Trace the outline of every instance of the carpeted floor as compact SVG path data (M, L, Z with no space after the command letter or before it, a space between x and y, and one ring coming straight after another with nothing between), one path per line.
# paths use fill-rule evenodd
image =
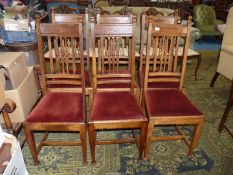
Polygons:
M135 145L117 145L97 146L97 165L91 165L89 147L88 148L88 166L82 166L81 147L43 147L39 157L41 162L39 166L34 166L27 144L23 149L23 153L28 171L32 175L47 175L51 174L62 175L90 175L94 174L99 175L115 175L136 174L140 175L144 174L149 175L223 175L233 175L233 141L226 131L220 134L216 131L223 113L228 97L229 90L231 82L221 76L218 79L214 88L210 88L209 84L213 75L215 72L218 61L216 57L217 52L202 52L202 62L199 70L197 82L194 79L194 69L196 64L195 60L188 64L185 85L186 91L188 96L193 102L205 115L205 122L201 137L192 159L187 158L187 148L184 142L178 141L162 141L154 143L150 150L150 159L147 161L138 161L138 152ZM54 139L64 139L62 138L76 139L79 134L63 134L62 136L57 134L51 134L49 138ZM121 130L120 132L100 133L101 137L115 137L124 136L129 133ZM230 115L230 125L233 130L233 110ZM184 128L188 134L193 130L189 128ZM162 132L173 132L172 128L171 130Z

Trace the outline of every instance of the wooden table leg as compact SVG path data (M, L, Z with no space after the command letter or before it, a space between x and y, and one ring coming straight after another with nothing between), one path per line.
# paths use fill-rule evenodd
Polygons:
M194 76L195 74L195 80L197 80L197 73L201 63L201 54L197 53L199 54L192 55L188 56L190 55L187 56L187 60L190 60L196 58L197 60L197 65L196 66ZM178 57L181 58L183 57Z
M201 54L200 54L196 57L197 59L197 63L195 71L195 80L197 80L197 74L201 61Z
M232 85L230 91L230 93L226 108L225 109L223 116L219 125L218 130L220 132L222 132L223 128L225 128L229 134L233 137L233 134L232 133L225 124L227 120L228 116L229 113L233 104L233 82L232 80Z
M219 74L220 73L216 72L213 77L210 84L210 87L213 87L215 83L217 78L218 78Z

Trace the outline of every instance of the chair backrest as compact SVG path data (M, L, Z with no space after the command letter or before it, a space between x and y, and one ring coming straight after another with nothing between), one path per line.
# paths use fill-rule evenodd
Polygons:
M81 17L82 19L84 15L78 14L72 14L60 13L56 13L55 8L52 7L51 10L51 22L54 23L79 23Z
M158 23L159 24L165 23L163 24L174 24L178 22L178 15L176 12L173 14L169 16L162 16L164 15L160 12L158 12L153 8L151 8L145 11L144 9L142 13L141 12L140 21L141 19L140 28L140 64L139 69L141 70L144 63L145 63L145 59L143 57L143 53L144 47L146 43L145 44L146 35L145 30L147 30L149 25L149 21L156 24ZM152 15L147 15L149 14L154 14Z
M111 14L115 15L137 15L133 12L133 8L129 8L126 6L124 7L120 10L116 11Z
M148 89L148 84L155 82L179 82L179 89L181 90L183 86L184 79L186 67L187 55L189 44L190 33L191 25L191 19L189 18L187 27L180 24L171 24L155 23L151 20L149 20L148 36L147 40L146 65L145 79L144 84L144 90ZM182 63L178 65L178 53L180 46L180 39L185 37L185 44L183 48ZM150 53L152 50L152 54Z
M97 24L101 24L105 25L110 24L117 24L121 25L130 24L134 24L134 20L138 19L135 17L137 16L126 14L128 15L100 15L100 11L97 11L96 22ZM126 37L122 37L121 44L121 51L120 49L121 55L119 56L127 58L131 56L131 55L132 54L128 53L128 49L127 47L131 47L131 43L127 46L127 39ZM128 48L130 49L132 48ZM128 38L129 40L129 37ZM126 63L127 65L127 62Z
M158 16L163 16L163 13L158 11L154 8L150 7L152 8L146 9L148 10L143 9L142 14L149 16L149 15Z
M117 15L118 14L112 15L101 15L101 11L97 11L96 20L97 24L126 24L133 23L133 16L135 15L121 15L123 14Z
M91 29L90 22L90 18L92 17L96 18L97 14L101 12L101 9L99 8L85 8L85 33L86 45L86 49L87 55L86 53L87 59L87 70L90 70L90 55L89 48L91 48L90 43L91 45L90 29Z
M79 23L81 17L82 18L85 16L82 14L55 14L53 8L51 8L51 22L54 23ZM86 69L89 70L90 70L90 59L89 52L88 50L90 41L89 40L90 38L88 30L89 32L88 24L89 26L89 24L86 19L86 15L85 18L85 28L84 34L86 41L84 44L84 45L86 49L86 59L85 57Z
M59 0L55 1L52 1L47 3L47 10L49 14L49 18L51 13L51 8L54 8L55 9L55 13L59 13L68 14L72 13L73 14L77 14L78 12L78 6L76 1L70 0Z
M74 14L78 13L78 12L77 8L70 7L68 4L62 4L56 7L51 7L50 10L50 14L52 10L53 9L55 13L60 14L69 14L76 13Z
M233 7L231 7L228 14L226 24L224 31L223 39L222 41L222 45L229 45L233 46L233 37L232 33L233 25Z
M82 89L83 94L85 91L84 64L83 38L83 23L84 19L81 15L77 23L40 23L38 16L36 20L38 40L38 46L42 77L43 89L44 94L48 91L76 91ZM45 58L44 51L47 44L49 56Z
M111 85L124 84L131 84L129 89L133 92L135 81L135 61L136 27L136 16L114 16L104 16L99 17L99 23L95 24L94 18L91 18L92 57L93 65L93 83L94 93L101 88L102 85L106 85L113 84ZM124 19L129 19L127 18L131 18L127 24ZM111 24L106 22L111 18ZM123 23L119 23L119 21L123 21ZM127 54L123 53L123 52L127 51ZM98 61L97 58L97 53L98 55ZM126 50L123 48L128 48ZM95 51L98 50L98 53Z

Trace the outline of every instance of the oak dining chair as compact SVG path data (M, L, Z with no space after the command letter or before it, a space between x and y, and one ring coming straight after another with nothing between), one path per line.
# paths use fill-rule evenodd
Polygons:
M183 91L183 86L185 74L188 48L188 44L191 26L191 20L188 21L188 25L184 26L180 24L170 24L154 23L149 18L149 22L147 38L146 61L145 67L144 90L143 97L145 101L146 112L149 120L147 134L144 156L147 160L149 156L149 151L152 141L167 140L184 140L188 147L189 148L188 155L191 156L199 138L204 121L204 116L192 103L188 98ZM154 135L154 129L158 129L162 127L165 129L174 125L178 135ZM178 87L170 88L154 88L148 84L156 82L160 83L167 82L174 82L178 83ZM178 65L178 53L180 45L180 39L184 37L185 43L183 48L182 63ZM190 135L182 131L182 126L194 126L193 134ZM150 52L154 53L152 58ZM191 137L191 142L189 138L189 137Z
M92 163L96 163L95 154L95 145L101 144L137 143L136 144L139 150L139 159L142 159L145 142L147 125L147 120L139 106L134 92L135 82L135 46L136 40L135 36L136 24L136 17L131 16L131 23L115 23L117 24L101 23L102 22L96 24L94 18L91 18L92 51L93 71L93 85L94 97L88 124L89 132L89 139L92 161ZM100 140L96 134L99 130L107 132L110 130L127 130L125 129L133 130L140 129L140 138L137 137L135 132L133 132L134 138ZM124 44L131 45L128 50L130 57L122 56L122 51L121 49ZM124 16L111 16L111 21L125 21L126 17ZM109 16L101 16L100 21L106 22ZM98 48L98 52L96 52L96 48ZM96 58L98 53L98 59Z
M39 165L38 155L43 145L44 146L54 146L58 145L65 146L73 146L80 145L82 148L82 153L83 163L87 164L86 146L85 101L85 87L84 64L83 37L83 24L84 18L80 17L77 23L40 23L38 17L36 22L38 39L38 45L42 79L43 93L43 97L27 117L23 124L23 126L26 137L35 165ZM51 141L47 140L49 132L80 132L80 141ZM38 132L45 132L45 133L36 149L36 145L34 133ZM44 57L45 45L48 45L49 58ZM55 53L55 60L53 54L53 49Z
M146 48L147 32L149 24L149 20L154 23L156 24L165 23L170 24L174 24L178 22L178 18L177 13L174 13L174 15L167 16L163 16L163 14L162 13L157 11L153 8L149 8L148 10L143 10L140 17L140 47L139 52L140 56L139 63L139 71L137 72L138 76L138 79L141 90L140 93L140 102L143 107L143 94L142 96L144 83L145 72L146 52ZM154 82L149 84L149 86L151 86L155 88L171 88L178 87L178 83L174 82ZM153 57L152 46L150 49L151 58L153 59Z

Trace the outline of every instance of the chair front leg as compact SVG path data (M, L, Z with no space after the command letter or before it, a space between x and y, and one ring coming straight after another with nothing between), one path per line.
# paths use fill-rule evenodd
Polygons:
M139 155L139 159L142 159L143 155L144 147L145 149L145 144L147 133L147 123L146 122L142 125L141 129L141 133L140 146Z
M24 131L26 138L30 151L32 155L32 157L34 161L34 165L39 165L39 163L40 163L38 159L38 155L36 149L36 145L35 141L34 134L31 130L27 128L28 127L24 125Z
M82 148L82 152L83 162L84 165L87 165L87 156L86 141L86 130L85 123L81 128L80 132L80 136Z
M204 123L204 119L205 118L201 119L199 123L194 126L194 130L193 132L191 144L189 146L188 156L191 157L193 153L194 149L195 148L201 133L202 128Z
M151 142L152 135L154 127L153 123L149 121L147 132L146 141L145 149L144 154L144 159L147 160L148 158L149 151Z
M89 124L89 138L90 150L91 152L92 164L96 164L95 155L95 133L94 124Z

